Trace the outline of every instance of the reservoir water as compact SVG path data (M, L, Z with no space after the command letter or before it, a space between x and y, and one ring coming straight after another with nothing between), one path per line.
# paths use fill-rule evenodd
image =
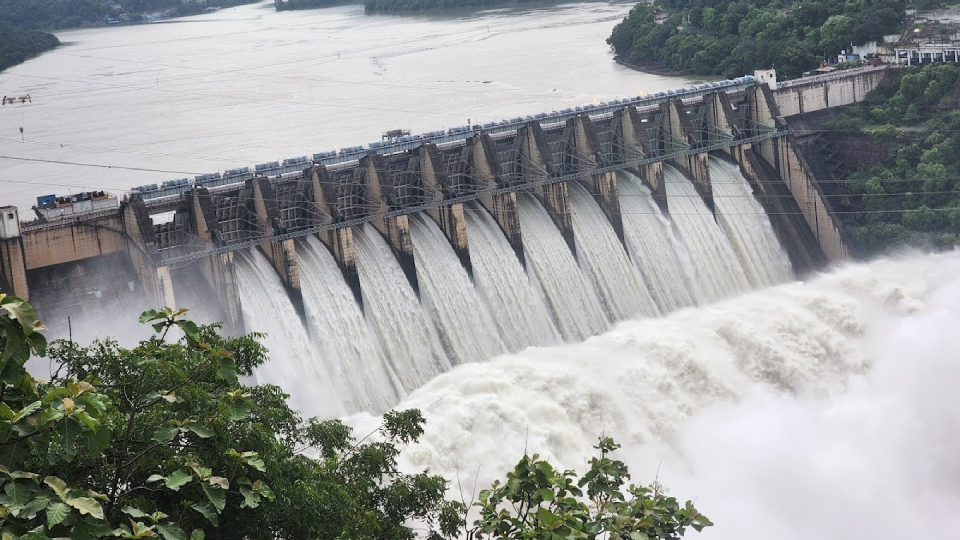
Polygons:
M616 64L604 40L633 4L599 2L414 15L367 15L360 3L316 10L275 12L272 1L149 25L58 32L64 46L0 74L0 86L8 93L30 93L34 101L17 114L7 106L0 114L0 177L5 180L0 203L29 208L40 194L99 189L121 192L134 186L373 142L389 129L406 128L416 133L531 114L684 86L689 80L639 73ZM23 116L25 142L19 142L18 117ZM106 167L124 167L168 171L131 170ZM99 167L58 164L58 161Z

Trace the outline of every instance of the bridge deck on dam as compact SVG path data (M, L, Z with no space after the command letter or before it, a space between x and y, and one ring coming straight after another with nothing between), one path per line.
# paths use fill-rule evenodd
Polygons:
M530 193L540 201L576 258L568 183L579 183L591 194L625 247L616 171L627 170L642 178L662 211L670 212L663 171L668 164L687 176L710 211L715 209L707 156L714 154L736 162L759 196L792 196L803 219L786 221L776 228L785 243L813 237L817 245L788 250L796 268L847 255L842 232L803 158L793 147L787 118L795 114L856 103L889 74L889 70L868 69L792 82L774 90L750 77L592 107L485 126L472 126L359 148L273 163L208 175L155 188L142 186L116 209L54 221L18 222L0 230L0 287L28 298L33 270L121 252L129 258L129 268L156 303L171 304L177 267L198 268L207 284L220 295L227 318L240 319L232 252L256 247L268 259L293 297L299 296L299 274L294 239L314 235L326 245L361 302L351 229L370 222L384 238L416 291L418 287L408 215L423 212L435 220L469 273L471 265L463 205L475 201L489 212L522 262L524 255L517 201L518 193ZM808 233L790 232L805 223ZM155 224L154 218L165 212L170 216Z

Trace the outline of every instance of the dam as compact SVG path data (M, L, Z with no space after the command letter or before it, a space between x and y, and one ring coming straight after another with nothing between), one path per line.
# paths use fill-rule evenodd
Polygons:
M229 332L266 331L269 347L288 356L290 373L257 373L267 381L282 380L295 399L313 393L319 379L330 399L320 411L380 410L455 364L481 360L530 346L587 338L628 317L666 313L807 273L849 256L843 232L791 132L791 117L858 102L890 73L882 67L801 80L774 88L751 77L491 124L467 126L239 170L134 190L116 206L49 220L20 221L17 208L4 207L0 243L1 289L31 300L54 331L64 336L69 312L91 325L121 313L132 319L143 306L192 306L199 320L222 321Z

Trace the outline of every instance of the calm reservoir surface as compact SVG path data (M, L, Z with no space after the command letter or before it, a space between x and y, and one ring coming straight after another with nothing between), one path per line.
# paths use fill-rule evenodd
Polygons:
M137 185L372 142L388 129L407 128L416 133L531 114L683 86L690 80L644 74L616 65L605 40L614 25L630 10L631 3L574 3L533 8L405 15L367 15L360 4L325 9L277 13L270 2L150 25L70 31L58 34L65 46L0 74L0 87L7 94L31 93L34 103L0 110L0 203L28 208L38 195L103 188L118 193ZM25 142L20 142L19 125L24 126ZM100 167L69 165L61 162L81 163Z

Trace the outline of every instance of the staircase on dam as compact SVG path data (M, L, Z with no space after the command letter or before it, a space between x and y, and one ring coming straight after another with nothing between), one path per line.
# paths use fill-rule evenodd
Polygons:
M116 211L58 221L20 222L13 207L2 208L4 225L0 232L0 289L37 302L40 313L54 313L75 304L76 292L94 290L113 299L136 294L135 306L177 305L177 295L204 290L211 302L202 309L235 333L243 329L234 258L240 250L257 249L264 255L303 314L296 239L313 235L329 250L359 304L363 302L354 243L354 229L368 223L384 238L414 291L419 289L411 232L411 216L422 212L437 224L469 275L473 272L464 206L477 204L491 215L520 262L524 262L523 236L518 210L518 194L530 193L543 205L574 257L578 257L571 214L571 183L578 183L591 194L627 251L616 172L626 170L640 177L665 215L671 211L663 171L666 163L684 173L711 212L716 208L708 164L710 155L736 163L765 208L796 272L804 273L849 256L842 230L816 177L822 174L799 147L790 124L803 114L856 103L889 74L885 69L868 69L803 80L774 89L749 77L724 85L708 85L583 111L574 111L497 126L403 141L402 145L374 147L344 158L297 161L272 170L272 176L249 174L239 182L214 186L190 185L167 197L130 196ZM92 267L109 262L114 288L94 282ZM156 216L172 214L172 218L154 224Z

